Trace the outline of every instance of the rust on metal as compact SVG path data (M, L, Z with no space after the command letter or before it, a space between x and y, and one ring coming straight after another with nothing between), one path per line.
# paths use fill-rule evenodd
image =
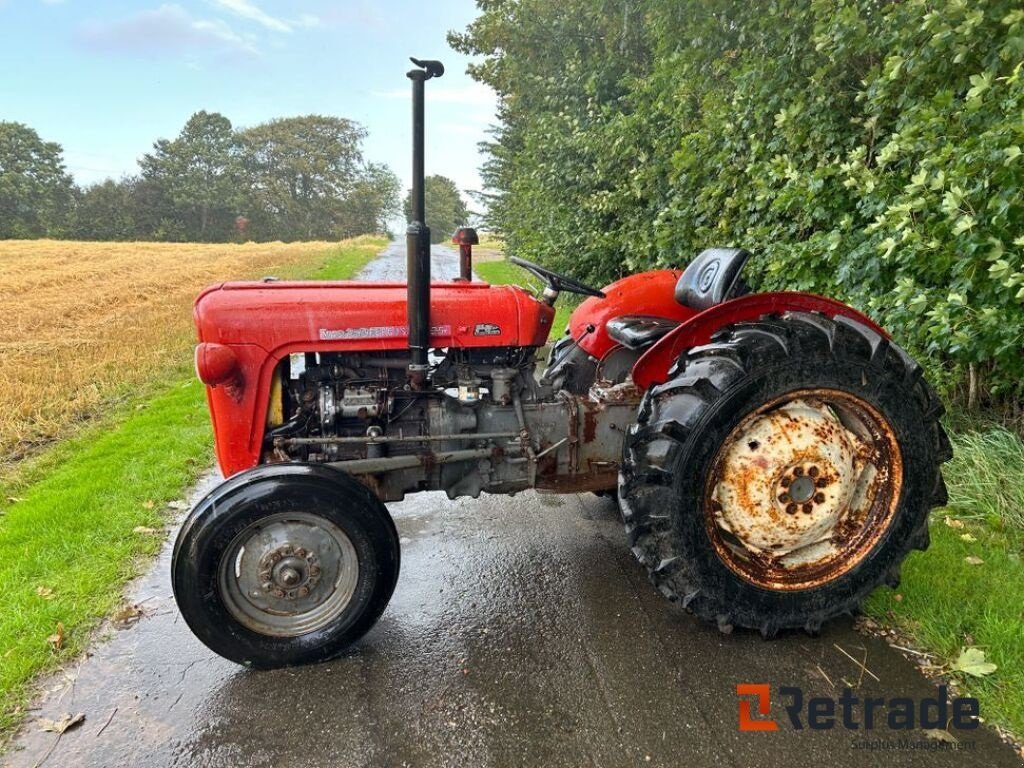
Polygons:
M618 475L617 468L609 470L605 469L592 472L567 475L538 476L535 488L539 491L562 493L578 493L582 492L614 489L618 482Z
M850 570L872 550L892 520L902 483L902 460L896 438L887 422L874 407L853 394L836 390L800 390L770 403L743 418L718 450L705 486L705 523L710 538L721 559L741 577L759 586L788 590L806 589L836 578Z

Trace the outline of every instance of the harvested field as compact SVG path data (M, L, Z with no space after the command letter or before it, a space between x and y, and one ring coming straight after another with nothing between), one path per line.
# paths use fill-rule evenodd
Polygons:
M382 238L367 237L341 242L219 244L109 243L63 241L0 241L0 295L5 313L0 330L0 471L36 447L61 436L74 424L95 414L105 404L130 390L182 369L190 363L193 334L191 304L198 291L208 283L274 274L291 276L315 274L319 265L342 248L368 260L386 243Z

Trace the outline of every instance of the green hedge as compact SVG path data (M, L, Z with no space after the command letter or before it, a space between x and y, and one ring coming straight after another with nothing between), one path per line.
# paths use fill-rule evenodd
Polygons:
M879 320L926 363L948 394L962 396L972 370L980 402L1016 410L1024 393L1024 95L1024 11L1017 2L792 0L759 3L723 0L477 0L482 13L465 33L450 36L454 47L485 56L472 72L501 95L500 121L484 176L498 193L491 202L491 224L504 232L509 248L596 282L651 266L683 264L706 245L742 245L755 252L749 274L758 287L810 291L844 298Z

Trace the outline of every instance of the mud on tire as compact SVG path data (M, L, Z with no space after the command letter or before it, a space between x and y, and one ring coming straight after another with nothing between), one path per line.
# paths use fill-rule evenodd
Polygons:
M649 572L652 582L665 596L727 632L736 626L758 629L766 638L787 627L814 631L831 618L852 613L877 585L898 585L900 565L912 549L926 550L929 542L927 523L929 510L948 501L939 465L951 457L950 444L939 422L943 409L934 391L923 378L920 366L895 344L854 320L809 313L790 313L724 328L706 345L687 350L670 371L667 383L650 388L642 401L637 422L627 434L619 486L621 510L633 552ZM707 482L725 442L744 419L788 394L820 389L847 394L879 416L896 443L902 466L902 481L894 490L885 524L849 568L834 577L807 583L807 588L777 588L749 579L724 560L709 531L715 501L709 502Z

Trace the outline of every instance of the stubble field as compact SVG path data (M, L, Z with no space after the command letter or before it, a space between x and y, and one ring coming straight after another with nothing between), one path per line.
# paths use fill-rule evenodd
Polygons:
M63 436L69 429L136 388L188 364L193 337L190 306L198 291L208 283L268 275L312 275L339 248L364 251L368 259L384 244L382 238L364 237L341 244L324 242L223 244L107 243L44 240L30 241L0 241L0 296L5 314L0 329L0 472L37 448Z

